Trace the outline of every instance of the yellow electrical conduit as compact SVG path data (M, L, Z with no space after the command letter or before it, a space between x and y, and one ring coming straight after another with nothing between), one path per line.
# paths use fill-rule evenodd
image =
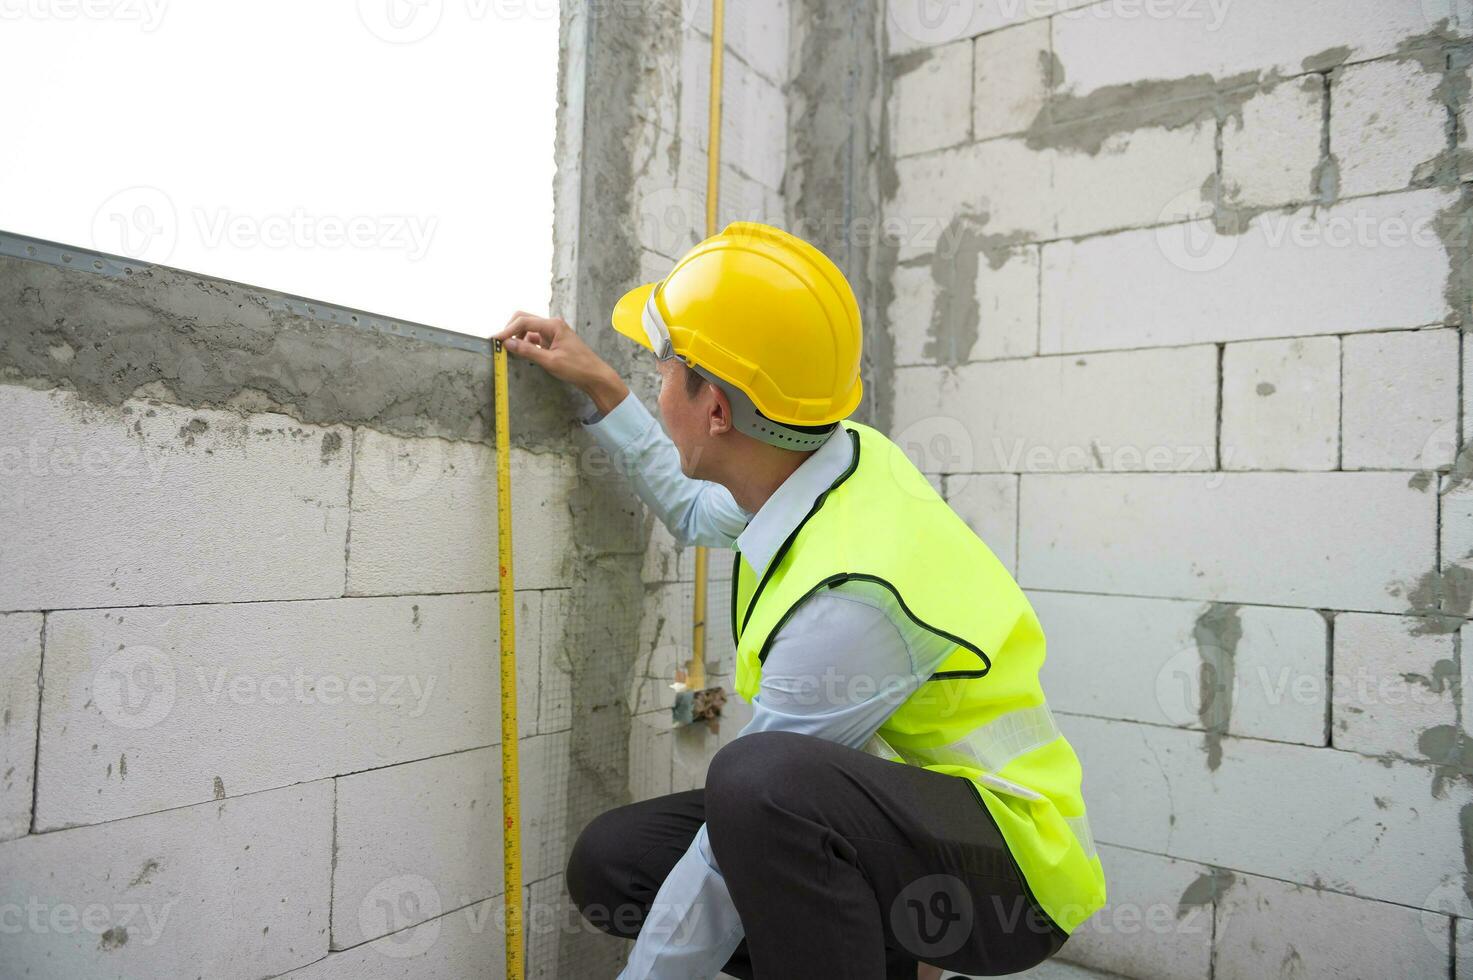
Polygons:
M717 234L718 215L720 159L722 76L724 45L724 0L712 0L712 13L707 174L705 203L705 238ZM691 667L685 680L690 691L702 691L706 686L705 658L707 629L707 603L709 556L707 548L697 545L695 552L692 652Z

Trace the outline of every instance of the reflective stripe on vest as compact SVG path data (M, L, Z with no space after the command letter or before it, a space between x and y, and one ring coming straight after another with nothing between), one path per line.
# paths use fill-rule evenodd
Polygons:
M1044 704L1010 711L975 729L963 738L947 745L921 749L897 749L876 733L864 747L865 751L891 761L924 767L936 765L975 767L981 770L978 780L1001 793L1026 799L1043 800L1041 794L997 775L1014 760L1051 743L1062 735L1048 705ZM1092 858L1097 852L1086 815L1064 818L1086 854Z

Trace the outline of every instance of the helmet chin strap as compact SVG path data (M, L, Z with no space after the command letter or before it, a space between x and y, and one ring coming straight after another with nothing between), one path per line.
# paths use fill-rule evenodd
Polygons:
M745 393L704 369L687 361L688 366L704 379L725 393L732 408L733 424L738 431L768 445L794 451L814 450L823 445L836 429L837 423L812 430L795 428L764 417Z

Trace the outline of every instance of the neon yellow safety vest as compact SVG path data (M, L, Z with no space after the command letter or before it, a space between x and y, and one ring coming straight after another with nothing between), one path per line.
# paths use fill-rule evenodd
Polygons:
M968 779L997 824L1037 903L1067 933L1106 902L1105 876L1090 833L1081 788L1081 768L1072 747L1057 729L1037 676L1045 656L1045 637L1031 606L1005 567L946 503L898 447L875 429L846 420L840 424L854 444L854 463L819 499L772 559L759 581L738 554L733 573L732 628L737 648L736 691L749 702L756 696L771 639L795 608L818 589L845 581L867 581L888 589L915 624L957 644L940 668L887 719L869 748L891 759Z

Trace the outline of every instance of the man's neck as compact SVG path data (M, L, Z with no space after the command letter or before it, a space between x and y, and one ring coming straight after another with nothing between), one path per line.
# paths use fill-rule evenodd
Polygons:
M799 452L757 444L751 453L738 460L733 473L717 481L726 486L739 506L749 513L755 514L787 479L812 455L812 450Z

